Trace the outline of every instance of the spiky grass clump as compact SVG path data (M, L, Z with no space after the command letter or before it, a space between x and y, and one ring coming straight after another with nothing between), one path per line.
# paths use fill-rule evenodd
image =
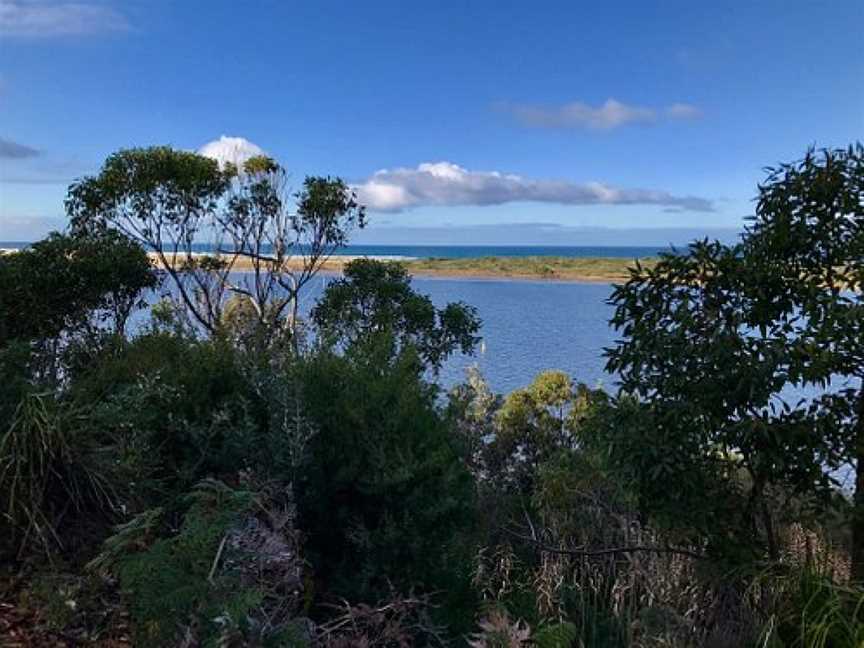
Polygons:
M0 502L3 516L11 528L10 538L20 554L33 545L49 553L55 548L64 546L58 529L63 520L71 518L71 514L111 508L113 500L113 491L104 473L94 468L85 445L79 442L71 424L75 417L61 410L48 394L28 394L21 400L7 429L0 434Z
M772 589L776 604L764 626L760 645L783 645L792 648L860 648L864 645L864 589L853 585L840 583L808 567L784 575L768 574L757 580L757 585L764 589Z

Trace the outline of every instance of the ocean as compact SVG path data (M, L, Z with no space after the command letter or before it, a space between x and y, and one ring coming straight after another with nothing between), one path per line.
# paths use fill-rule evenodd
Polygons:
M415 258L457 258L549 256L580 258L591 257L608 257L633 259L654 256L672 248L609 246L433 246L411 245L400 246L394 245L349 245L339 254L365 256L397 256Z

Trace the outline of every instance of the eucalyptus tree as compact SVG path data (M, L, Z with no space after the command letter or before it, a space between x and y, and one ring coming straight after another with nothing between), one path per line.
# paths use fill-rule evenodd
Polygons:
M773 558L778 554L776 493L793 494L800 501L827 501L837 494L837 471L850 466L857 472L852 515L853 575L864 580L864 300L864 149L859 145L843 150L809 151L803 160L771 169L760 187L755 216L739 244L728 246L706 241L693 243L685 254L665 254L654 268L634 267L628 281L615 289L610 302L616 307L612 323L623 336L608 353L608 370L619 373L623 393L620 410L630 427L611 431L619 464L637 484L645 509L713 537L717 545L751 546L757 537ZM812 396L795 400L788 395L802 390Z
M260 324L272 331L285 325L294 333L299 294L333 252L346 243L349 231L365 224L365 211L343 180L326 177L307 177L298 193L290 193L286 171L272 159L261 156L247 160L241 167L231 164L220 165L213 159L167 147L124 149L109 157L98 174L76 182L69 189L66 205L74 230L117 229L152 252L173 283L179 297L194 321L211 333L221 328L227 299L233 295L248 300Z
M428 296L416 293L411 287L409 275L403 265L369 259L355 259L345 266L342 278L330 283L321 299L312 312L312 319L317 326L321 341L325 346L347 348L383 343L394 356L407 347L413 347L426 368L437 371L445 360L457 350L470 355L479 341L481 322L474 307L460 302L452 302L438 310Z

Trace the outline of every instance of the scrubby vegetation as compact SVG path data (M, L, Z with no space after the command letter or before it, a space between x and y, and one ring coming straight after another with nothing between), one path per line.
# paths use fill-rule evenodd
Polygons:
M686 252L635 268L611 296L621 340L607 355L622 384L615 394L591 388L558 371L543 372L509 395L494 394L476 370L446 393L436 375L451 353L471 353L481 333L479 314L462 302L438 308L413 289L404 266L353 260L303 320L296 305L304 287L364 216L347 186L338 179L309 178L294 197L284 190L284 173L271 159L252 159L242 170L165 148L119 152L95 175L69 189L71 228L21 252L0 256L0 557L0 631L9 645L266 646L377 646L856 647L864 643L864 357L864 149L818 153L772 172L761 189L755 221L738 246L698 241ZM806 402L788 401L788 386L831 388ZM210 238L221 257L201 260L192 245ZM171 262L157 273L146 255L154 250ZM857 480L853 488L838 482L848 472ZM240 276L237 259L254 269Z
M494 278L506 277L510 278L575 281L622 282L628 278L628 268L634 261L618 258L583 258L541 256L537 257L488 257L461 259L430 258L407 261L403 263L411 273L418 275ZM645 266L652 266L657 260L652 258L640 259Z

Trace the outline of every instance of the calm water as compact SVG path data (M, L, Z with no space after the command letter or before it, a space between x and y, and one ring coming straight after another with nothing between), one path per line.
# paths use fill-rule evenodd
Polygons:
M613 345L615 335L607 324L613 310L605 302L611 291L610 284L504 280L416 278L412 280L412 287L420 293L428 295L438 307L457 300L475 306L483 323L481 331L482 343L474 356L454 355L442 368L439 380L445 389L464 380L466 367L476 364L496 392L505 393L529 383L537 373L546 369L561 369L577 380L593 386L600 384L613 388L615 379L604 373L603 348ZM327 285L336 275L328 274L317 278L307 286L301 298L301 312L307 315ZM138 312L130 322L130 331L143 325L147 318L146 312ZM170 291L170 281L166 281L161 292ZM155 302L159 297L154 294L148 301Z
M455 357L443 368L440 378L445 387L463 379L466 367L475 362L496 391L507 392L528 382L540 371L551 368L563 369L577 380L593 385L601 383L612 387L613 380L603 372L602 349L614 342L614 335L607 324L612 308L604 303L612 288L608 284L423 278L412 281L416 290L429 295L439 307L449 301L463 301L476 307L484 323L482 331L483 345L475 357ZM553 246L443 246L349 245L340 254L377 256L459 258L490 256L541 256L638 258L655 255L670 248L650 247ZM322 276L306 294L303 306L308 313L329 278ZM0 248L24 248L28 243L0 241Z
M412 280L413 289L429 296L437 306L453 301L463 301L475 307L483 321L481 350L473 357L459 356L453 358L443 367L440 379L445 387L464 380L466 367L476 363L495 391L505 393L528 383L540 371L552 368L564 370L576 379L593 386L601 383L610 388L614 381L603 369L602 349L612 344L616 336L607 324L613 310L605 302L611 291L610 284L422 278ZM307 295L302 305L305 312L310 309L328 278L321 278Z

